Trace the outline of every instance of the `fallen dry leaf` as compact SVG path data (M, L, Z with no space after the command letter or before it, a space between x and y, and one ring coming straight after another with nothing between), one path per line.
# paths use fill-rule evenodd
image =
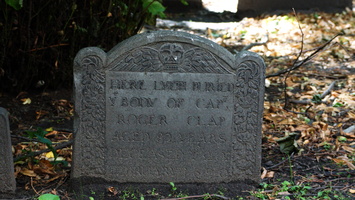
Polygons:
M22 168L20 172L22 174L26 176L35 177L38 175L32 170L30 170L26 168Z
M23 103L24 105L29 104L31 104L31 99L29 98L25 98L20 100L24 102Z

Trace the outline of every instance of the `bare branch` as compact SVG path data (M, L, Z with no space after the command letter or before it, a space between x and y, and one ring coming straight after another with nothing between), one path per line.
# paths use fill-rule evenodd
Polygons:
M302 37L302 43L301 50L292 66L292 67L280 71L273 74L267 75L266 74L266 78L268 78L282 75L283 74L287 73L296 69L297 69L310 61L315 57L317 56L317 54L325 50L332 46L331 42L336 38L341 35L343 34L341 33L340 33L336 35L324 44L321 46L316 48L314 52L303 60L301 61L299 61L300 56L303 54L303 41L304 36L302 31L301 29ZM328 48L326 48L327 46Z
M299 28L301 33L301 48L299 53L296 59L293 64L293 66L292 68L287 70L286 73L284 80L284 93L285 103L283 109L288 110L287 108L288 104L287 85L287 82L286 82L289 75L292 70L296 69L296 64L300 58L303 52L304 40L304 34L300 24L298 18L297 14L294 8L293 7L293 11L295 16L298 23Z
M335 84L337 81L333 81L325 91L320 95L320 99L324 99L326 95L327 96L334 88ZM301 100L290 99L289 101L290 103L301 104L305 104L305 105L313 103L312 102L312 100L311 99Z
M39 151L29 153L27 154L22 155L24 154L22 154L18 156L15 159L14 157L14 162L16 162L20 160L25 159L25 158L39 155L43 153L49 152L52 150L48 149L44 149ZM53 146L54 150L56 150L61 149L71 145L73 144L73 140L69 140L71 141L61 143L57 145L54 148Z

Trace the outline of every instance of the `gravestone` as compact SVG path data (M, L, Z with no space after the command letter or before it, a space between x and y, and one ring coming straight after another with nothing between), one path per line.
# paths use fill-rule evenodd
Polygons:
M5 193L12 193L15 191L16 187L15 179L14 175L13 158L12 154L11 145L10 131L9 126L8 113L4 108L0 107L0 162L0 194Z
M219 45L208 40L188 33L169 31L158 31L134 36L116 46L107 53L96 47L89 47L81 50L77 55L74 62L74 91L75 106L74 133L75 137L72 172L72 179L91 178L95 181L99 180L122 183L217 183L250 182L256 184L260 181L261 155L261 130L263 106L265 65L261 57L253 53L244 51L235 56Z

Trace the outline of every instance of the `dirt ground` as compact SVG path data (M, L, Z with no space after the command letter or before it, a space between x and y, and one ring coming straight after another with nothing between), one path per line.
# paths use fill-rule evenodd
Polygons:
M354 132L344 134L343 130L355 124L354 102L355 82L355 56L354 43L344 41L355 41L354 34L346 32L339 40L344 45L321 51L319 58L313 60L291 74L287 80L288 88L287 92L288 98L285 98L284 88L285 74L267 78L271 83L266 89L263 131L261 185L251 191L247 191L237 198L227 191L207 191L203 193L190 192L184 195L193 199L202 198L205 193L216 194L213 199L222 199L229 197L244 199L355 199L355 142ZM73 137L73 111L72 90L68 89L49 90L44 88L40 88L36 90L11 94L6 93L0 94L0 106L6 108L10 114L10 127L15 161L15 171L17 186L15 197L19 199L30 199L45 193L57 194L63 199L75 199L75 195L68 190L71 158L71 141ZM300 36L296 23L288 19L269 16L270 18L244 20L244 30L222 31L207 30L203 31L185 30L209 38L225 47L232 52L260 39L260 34L248 35L250 31L247 27L260 26L265 22L275 21L283 26L289 22L297 27L292 29L296 33L285 33L281 36L270 36L266 46L260 45L249 50L262 54L268 66L267 74L272 74L290 67L297 56L300 46L296 40L292 40L296 35ZM106 188L105 197L92 193L86 195L85 199L92 197L96 199L139 199L141 194L147 199L162 198L164 191L173 187L167 183L164 187L157 186L155 191L149 190L139 193L121 188ZM53 142L53 146L66 143L62 148L57 149L58 156L63 162L55 164L46 162L52 158L48 151L30 158L18 159L21 155L35 151L44 151L47 147L36 140L29 139L26 130L41 132L38 127L42 128L48 133L44 136ZM289 157L283 153L277 140L292 132L298 133L300 137L294 138L298 145L298 150ZM310 99L326 90L335 79L337 83L329 94L322 99L324 102L306 104L296 103L289 105L290 112L284 109L285 99L297 99L301 100ZM330 36L315 43L309 36L306 40L308 49L315 48L329 40ZM177 184L177 190L171 191L170 198L184 198ZM354 25L354 21L345 14L342 18L344 24ZM325 19L330 19L335 25L333 15L320 14ZM316 16L308 14L308 18L315 17L319 24L324 22ZM305 32L310 30L314 33L319 29L306 28ZM326 28L322 33L332 35ZM294 48L287 50L286 42ZM286 35L295 34L290 39ZM167 192L164 197L170 197ZM301 20L308 20L305 16ZM313 105L310 109L307 105ZM303 59L308 57L304 54ZM196 197L190 195L201 195Z

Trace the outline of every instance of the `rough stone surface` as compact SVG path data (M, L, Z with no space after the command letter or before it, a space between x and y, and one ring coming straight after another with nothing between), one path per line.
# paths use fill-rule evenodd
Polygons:
M250 52L242 52L235 56L222 47L206 39L186 33L173 31L160 31L137 35L119 44L107 53L98 48L92 47L83 49L77 54L74 63L75 107L74 131L75 137L72 173L73 180L86 177L119 183L216 183L249 182L258 183L260 179L261 155L261 130L263 106L265 65L260 56Z
M0 194L7 193L11 193L15 192L16 186L15 179L14 175L13 160L11 149L11 141L10 134L8 117L8 113L4 108L0 107L0 162Z

